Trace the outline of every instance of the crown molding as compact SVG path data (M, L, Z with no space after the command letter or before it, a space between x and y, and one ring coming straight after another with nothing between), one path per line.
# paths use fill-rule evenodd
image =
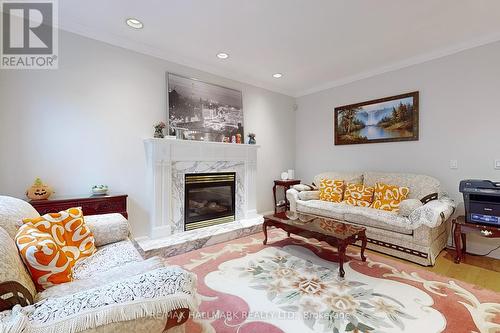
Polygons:
M229 70L224 70L186 57L174 51L161 49L145 43L132 41L125 37L116 34L94 29L84 25L76 23L76 20L69 20L72 21L71 27L63 25L59 22L59 29L111 45L180 65L185 66L197 71L201 71L235 81L239 83L247 84L291 97L297 98L323 91L380 75L445 57L471 49L500 41L500 32L465 42L460 43L417 56L412 57L367 71L323 83L301 91L293 91L277 87L269 84Z
M329 89L349 84L358 81L386 73L398 70L427 62L462 52L471 49L479 47L500 41L500 33L493 34L466 42L456 44L450 47L444 48L421 55L409 58L405 60L396 62L373 70L367 71L351 76L346 77L336 80L327 82L323 84L298 92L293 96L296 98L312 94Z
M247 84L256 87L261 88L290 97L294 97L295 92L280 88L245 76L239 75L233 71L229 70L224 70L186 57L172 50L164 50L142 42L132 41L120 35L99 30L77 23L76 20L70 20L72 23L71 27L60 23L58 29L110 45L128 50L137 53L153 57L161 60L166 61L190 68L195 71L201 71L240 83Z

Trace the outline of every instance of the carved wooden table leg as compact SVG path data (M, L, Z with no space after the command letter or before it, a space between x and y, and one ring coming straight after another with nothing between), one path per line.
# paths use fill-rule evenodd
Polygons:
M460 227L461 237L462 242L461 245L462 250L461 253L461 261L464 261L466 253L466 233L462 233L461 231L462 231Z
M455 263L459 264L461 260L463 255L461 247L461 228L459 223L454 223L454 239L456 251Z
M277 206L276 191L276 183L273 187L273 191L274 205L274 212L276 215L277 211Z
M263 245L266 245L267 243L268 236L267 235L267 220L265 220L263 224L263 232L265 237L263 241Z
M179 326L185 323L189 318L190 310L187 308L180 308L169 312L167 318L168 318L163 332L166 332L172 328L176 326Z
M339 242L338 246L339 264L339 274L342 279L345 275L345 272L343 268L343 265L345 260L346 244L342 243L344 242Z
M364 263L366 260L366 256L364 254L367 244L367 239L366 234L364 231L361 235L362 242L361 251L361 258Z

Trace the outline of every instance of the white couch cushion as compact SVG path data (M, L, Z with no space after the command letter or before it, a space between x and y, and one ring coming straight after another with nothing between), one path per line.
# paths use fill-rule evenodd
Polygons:
M95 240L95 246L101 246L114 243L128 239L129 233L129 225L127 219L120 214L116 213L111 213L109 214L104 214L85 216L85 222L92 232Z
M386 211L365 207L352 206L341 203L336 203L318 200L300 201L297 202L297 210L302 213L311 214L326 217L357 224L410 235L414 232L407 217L404 217L394 213Z
M440 189L440 182L436 179L430 176L413 174L399 173L366 172L363 175L364 184L368 186L375 186L376 182L384 183L388 185L407 186L410 190L408 198L411 199L421 199L427 195L434 193L439 193Z
M344 214L345 221L357 224L405 234L409 235L413 233L413 228L411 228L408 218L404 217L392 212L367 207L349 206L349 211Z
M319 174L314 177L314 185L319 186L321 179L325 178L333 180L343 180L347 183L356 183L358 184L363 183L363 176L362 172L342 172L331 171L327 172L324 172Z
M349 206L343 203L336 203L327 201L317 200L310 200L306 201L298 200L297 203L297 210L302 213L317 215L321 216L328 217L339 220L344 220L344 213L348 210Z
M97 274L107 271L116 267L122 266L129 262L142 261L143 259L130 240L123 241L111 244L98 248L98 251L90 257L84 258L76 262L73 268L73 279L77 280L90 278Z
M151 270L157 269L166 266L160 257L153 257L149 259L141 261L133 261L120 266L115 267L103 272L99 272L95 273L90 277L86 279L75 280L71 282L56 285L45 290L37 294L36 301L39 301L47 298L56 297L62 297L82 291L98 287L103 285L103 282L107 283L114 282L129 278L136 275L145 273Z

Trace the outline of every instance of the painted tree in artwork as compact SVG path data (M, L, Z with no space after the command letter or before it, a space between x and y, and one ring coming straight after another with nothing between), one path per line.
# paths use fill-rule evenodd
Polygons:
M384 128L394 130L399 130L403 129L410 130L413 128L413 122L415 114L413 105L408 103L404 104L401 101L397 106L393 107L392 113L390 115L383 118L379 121L377 125Z
M342 112L342 126L345 134L346 133L350 133L353 121L354 118L356 114L356 110L354 109L347 109Z
M341 116L340 123L341 132L344 134L348 134L361 128L364 127L364 123L363 123L359 120L356 117L357 113L362 109L360 108L351 108L343 110L342 111L340 115Z

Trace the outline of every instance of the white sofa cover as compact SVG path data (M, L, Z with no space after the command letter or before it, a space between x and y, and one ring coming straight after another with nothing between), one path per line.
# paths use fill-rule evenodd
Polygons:
M171 325L172 311L183 309L195 310L199 302L196 291L196 276L178 267L166 266L161 258L155 257L147 260L143 259L130 239L128 222L121 214L111 214L88 216L84 219L94 234L98 248L95 254L77 262L73 268L73 282L57 285L37 293L29 275L20 258L13 238L23 216L36 217L37 213L26 201L0 196L0 285L13 282L21 286L25 293L23 297L30 305L15 305L13 309L0 312L0 332L47 333L65 332L69 333L84 332L161 332L165 331L167 320ZM183 330L182 324L167 331L178 332Z
M455 210L455 204L441 192L439 181L432 177L424 175L374 172L341 172L332 171L319 174L314 177L313 183L317 186L322 178L343 180L347 183L362 183L368 186L373 186L378 182L393 185L409 187L408 204L400 214L366 207L351 206L344 203L333 203L319 200L319 191L306 191L300 192L293 188L287 191L287 198L290 202L290 209L294 211L331 218L345 222L363 226L367 228L368 248L392 255L424 265L433 265L438 254L445 247L449 232L449 219Z

